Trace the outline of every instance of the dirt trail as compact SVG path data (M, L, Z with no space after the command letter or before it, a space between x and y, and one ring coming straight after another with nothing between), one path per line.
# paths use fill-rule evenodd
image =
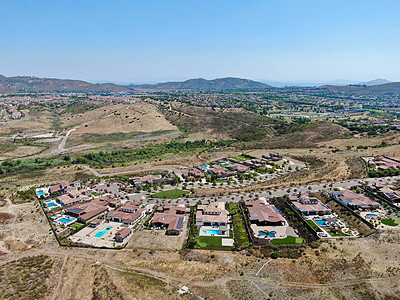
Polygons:
M63 277L63 273L66 261L67 261L67 257L64 258L64 259L61 267L59 276L56 288L53 294L51 299L54 300L56 300L59 293L62 282Z
M61 268L59 280L56 289L53 294L52 300L56 299L57 294L61 286L64 266L68 257L81 258L95 262L100 262L106 267L123 272L133 272L140 275L162 281L175 287L180 287L184 285L197 288L208 288L222 286L233 280L241 280L245 279L251 282L262 284L268 284L276 286L289 287L301 289L312 289L331 288L345 286L350 286L365 283L382 283L388 280L400 280L400 274L391 277L371 278L345 279L338 281L326 283L307 283L295 281L290 281L274 280L258 277L254 274L245 274L242 276L231 274L222 276L212 281L193 281L189 278L176 277L159 271L155 271L151 269L140 267L124 266L117 262L103 256L99 256L97 252L93 252L93 254L87 253L87 249L79 249L81 250L59 248L55 247L54 249L50 248L44 249L33 249L14 256L13 259L16 259L32 255L42 254L50 256L64 257L64 261ZM0 265L7 262L3 261Z

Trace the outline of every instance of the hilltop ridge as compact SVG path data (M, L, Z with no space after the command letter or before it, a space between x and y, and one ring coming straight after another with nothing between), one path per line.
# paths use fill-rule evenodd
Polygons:
M271 86L263 83L247 79L238 78L230 77L220 78L212 80L208 80L201 78L195 79L191 79L181 82L169 82L153 84L133 85L128 86L134 89L145 89L168 90L221 90L219 91L228 90L255 90L268 89L272 88Z

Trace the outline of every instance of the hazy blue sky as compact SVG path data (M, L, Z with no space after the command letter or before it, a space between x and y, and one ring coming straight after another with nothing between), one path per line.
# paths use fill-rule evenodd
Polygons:
M66 0L36 1L24 0L0 0L0 75L26 75L81 79L92 81L137 82L184 79L201 77L212 78L231 76L284 81L289 80L330 80L343 78L357 80L384 78L400 82L400 0L318 0L312 1L290 0L230 1L220 0L207 1L193 0L136 1Z

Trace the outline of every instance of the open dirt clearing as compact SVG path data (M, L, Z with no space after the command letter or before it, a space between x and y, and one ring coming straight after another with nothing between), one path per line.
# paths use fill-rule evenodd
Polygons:
M108 117L100 119L86 126L82 126L70 135L73 136L81 135L86 133L91 134L107 134L121 132L152 132L164 130L177 130L177 128L167 121L162 114L159 113L153 105L142 102L129 105L117 105L113 107L117 112ZM92 120L96 120L96 116L86 115L85 118L86 121ZM88 112L87 115L94 112Z
M46 131L51 129L53 118L50 112L46 110L38 111L22 110L24 117L20 119L12 120L5 122L0 122L0 135L28 131Z

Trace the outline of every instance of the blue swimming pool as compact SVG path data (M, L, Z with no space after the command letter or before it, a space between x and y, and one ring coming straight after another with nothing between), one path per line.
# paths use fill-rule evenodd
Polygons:
M203 230L203 234L212 234L219 235L220 233L220 231L218 230Z
M48 202L47 204L46 202L46 207L49 208L53 207L57 207L58 205L53 202Z
M367 217L376 217L379 215L375 214L366 214Z
M39 190L37 193L39 197L40 196L44 195L44 191L43 190Z
M76 218L70 217L64 217L59 219L56 221L68 224L76 220Z
M208 168L210 166L206 165L201 165L198 167L204 168Z
M106 228L96 234L95 237L101 238L99 237L101 237L113 228L111 226L107 226Z
M268 233L267 233L263 231L259 231L259 234L263 236L275 237L276 235L276 231L271 231Z
M327 226L326 222L328 221L324 219L316 219L314 220L318 225L323 226Z

